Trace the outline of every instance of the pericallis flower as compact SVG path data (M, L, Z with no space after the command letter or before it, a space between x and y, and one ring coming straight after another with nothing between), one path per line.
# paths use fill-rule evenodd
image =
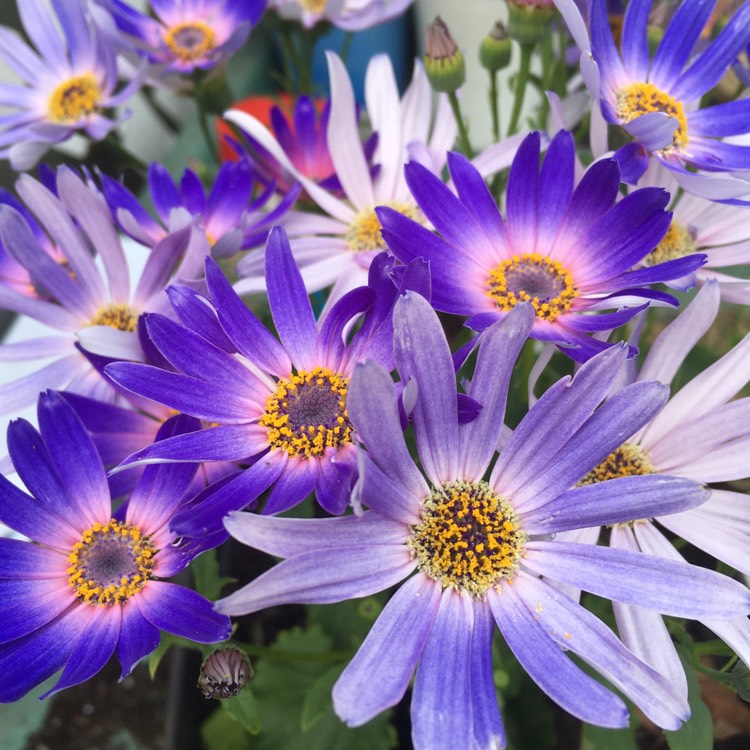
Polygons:
M579 669L564 652L575 653L631 699L659 726L674 729L688 716L688 706L664 678L633 655L600 620L562 593L552 582L578 586L597 595L680 616L737 616L750 610L750 595L743 585L705 569L620 550L557 541L554 534L589 524L590 517L605 525L640 516L674 512L701 504L708 494L694 481L658 475L625 478L608 483L571 489L598 462L663 406L667 388L655 382L633 384L600 405L626 355L623 346L607 350L581 367L574 379L559 380L529 412L495 458L513 364L534 322L531 307L525 304L488 330L482 340L468 395L483 407L474 421L459 423L454 365L440 322L427 302L414 293L399 299L394 314L394 352L402 382L415 382L416 398L412 418L421 471L410 454L403 435L394 382L388 372L373 362L358 366L350 384L348 406L351 421L364 445L357 496L369 509L358 515L324 519L277 518L248 513L231 513L224 523L235 539L285 560L215 605L222 612L236 616L287 603L323 603L363 597L401 583L333 689L334 710L350 727L363 724L402 698L416 668L411 709L413 739L416 749L498 748L505 742L492 674L491 649L494 619L512 652L541 688L566 710L585 721L614 728L627 725L627 710L622 700Z
M269 201L274 197L274 185L266 186L256 198L252 197L259 184L247 161L243 159L237 162L225 163L220 167L208 195L198 175L190 169L185 170L178 187L172 179L165 167L153 162L148 169L148 185L157 220L152 217L137 198L119 182L106 175L101 175L103 193L120 229L140 243L153 248L170 233L194 223L201 232L192 241L179 274L190 277L196 265L201 272L206 254L219 258L228 258L240 250L264 244L271 226L278 222L294 203L299 193L299 187L292 188L272 209L267 210Z
M103 400L112 400L115 394L107 382L101 378L76 345L101 356L141 360L143 355L136 328L140 312L166 306L165 287L188 242L189 229L171 235L153 248L134 292L131 297L128 264L104 197L67 167L57 173L58 196L28 175L22 175L17 182L17 192L47 234L46 242L39 239L39 226L27 223L23 214L8 205L0 205L0 244L25 270L41 298L34 298L8 286L0 285L0 308L31 318L61 333L0 346L0 361L27 361L55 359L32 374L0 385L0 409L7 414L35 402L39 392L47 388L67 389ZM51 244L57 248L55 255L48 253Z
M687 189L713 199L747 197L750 192L750 183L723 175L714 180L709 173L741 172L750 169L750 148L723 141L724 137L750 133L750 101L746 98L705 108L700 108L700 99L716 85L750 40L750 3L744 3L713 41L697 55L693 53L702 31L710 19L715 3L702 0L685 0L673 16L655 53L650 56L647 29L652 0L634 0L628 3L623 23L620 50L615 46L608 19L606 2L592 2L590 10L591 39L589 47L579 14L572 0L555 0L571 29L577 29L576 39L584 55L591 54L598 70L585 76L594 96L599 98L603 115L608 122L622 126L632 137L674 173L676 179ZM694 175L695 168L703 171Z
M51 145L63 142L76 132L83 132L94 140L103 139L128 113L114 121L103 113L108 109L118 106L133 96L142 83L138 75L117 93L116 49L106 43L99 29L89 17L83 0L52 0L59 27L45 0L24 0L18 3L18 10L26 33L37 49L33 50L11 29L0 26L0 60L22 80L22 85L8 83L0 86L0 106L14 110L0 117L0 158L9 158L14 170L30 170Z
M750 334L734 348L676 392L663 409L613 451L606 459L580 480L579 484L603 486L622 477L673 475L706 485L745 479L750 475L750 397L731 400L750 381ZM611 547L639 551L669 559L682 559L660 526L746 575L750 575L750 499L746 494L728 489L713 489L710 498L702 506L663 516L655 512L630 522L617 524L609 531ZM638 373L631 367L624 383L656 380L669 385L688 354L715 319L720 303L717 282L709 281L688 307L656 338ZM614 612L623 641L633 651L664 674L687 695L687 686L682 665L660 615L629 603L614 602ZM714 620L709 612L700 620L731 646L745 663L750 661L750 622L746 617L736 620ZM585 540L596 542L598 528L584 531Z
M299 172L276 140L260 122L245 113L230 111L225 117L250 135L302 184L308 195L325 214L293 211L286 215L283 224L289 236L294 256L301 270L308 291L313 292L334 284L329 300L329 305L351 289L366 284L368 268L374 257L385 249L374 207L384 204L419 220L420 215L404 180L403 167L411 147L417 147L434 161L434 168L438 173L444 164L445 152L455 141L456 127L446 97L441 95L433 123L432 92L421 65L417 62L412 81L400 99L391 62L387 55L376 55L368 64L365 83L366 110L373 129L379 136L372 162L380 166L375 173L371 168L360 138L356 103L349 75L339 57L329 51L327 55L331 94L331 107L327 135L330 156L346 198L338 198ZM236 266L240 277L235 288L241 293L262 291L265 287L262 250L248 253Z
M266 249L266 276L269 305L281 343L254 317L231 287L220 268L210 258L206 263L206 279L210 301L196 295L192 313L181 311L184 328L160 315L147 316L147 330L156 347L177 372L131 363L114 363L106 368L107 374L124 388L210 423L211 428L156 444L129 456L124 465L164 461L244 461L251 465L204 502L175 518L172 528L191 537L221 527L221 518L229 511L246 507L271 487L263 508L264 513L277 513L294 506L315 490L318 502L331 513L344 512L357 471L357 451L346 405L349 380L356 363L368 358L391 364L391 309L398 292L390 278L391 262L383 256L371 270L371 285L352 291L336 304L322 323L316 322L299 270L295 265L283 229L273 229ZM347 341L351 324L361 317L361 325Z
M92 678L116 653L125 677L138 660L158 647L161 629L197 642L209 643L226 639L232 633L229 619L213 611L211 603L192 590L160 580L178 574L203 547L199 544L175 544L176 535L169 530L169 521L181 504L194 476L195 466L184 464L148 468L125 506L114 512L103 465L81 422L58 393L41 394L38 405L39 433L25 420L14 421L9 428L9 445L15 466L30 495L0 476L0 520L32 541L0 539L0 586L3 590L0 624L0 702L14 701L62 668L58 683L42 697ZM165 426L160 437L186 429L184 423L174 421Z
M665 282L679 289L695 283L702 285L711 279L716 280L723 301L750 305L750 281L735 274L750 263L750 230L747 207L722 204L680 190L670 171L653 160L639 184L666 187L673 197L670 208L673 213L672 221L669 228L657 247L642 261L647 264L653 264L695 253L703 253L706 258L706 264L697 270L692 278Z
M130 36L151 62L164 65L166 71L185 73L213 68L227 59L245 43L253 26L257 24L264 12L267 0L153 0L150 5L154 15L146 15L122 0L105 0L107 7L111 8L116 24L123 33Z
M360 31L391 20L401 15L414 0L269 0L269 10L275 11L282 18L299 22L307 29L322 21L347 31Z
M619 200L620 172L615 160L595 162L574 187L575 149L572 134L562 130L553 138L540 169L540 134L527 135L513 160L508 181L505 222L480 173L462 156L453 152L447 158L457 196L437 177L415 161L406 166L406 178L417 205L440 235L388 207L376 209L388 248L405 264L418 256L430 262L433 288L431 301L437 310L470 317L466 325L480 331L524 301L530 301L536 314L531 337L555 343L569 356L581 362L610 345L588 334L620 327L653 300L677 305L674 297L644 287L690 274L704 262L704 256L692 255L632 271L659 243L670 225L670 214L663 211L670 197L664 190L644 187ZM615 307L616 313L597 313Z

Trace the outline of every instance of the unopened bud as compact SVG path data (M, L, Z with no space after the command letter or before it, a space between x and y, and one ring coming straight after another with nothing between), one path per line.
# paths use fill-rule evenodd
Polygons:
M206 698L226 699L236 696L254 673L249 659L245 653L236 647L230 647L222 649L218 649L205 659L202 665L198 681L198 685Z
M432 24L427 28L426 39L426 53L424 57L425 70L431 85L435 91L448 93L455 92L465 82L465 70L464 57L454 41L446 24L438 16Z
M523 45L530 45L534 46L545 39L549 33L549 28L555 13L555 7L552 0L506 0L509 12L508 25L508 33L510 37Z
M509 64L511 57L512 45L507 30L501 22L497 22L489 34L485 36L481 43L479 53L479 57L481 65L490 72L495 72L505 68Z

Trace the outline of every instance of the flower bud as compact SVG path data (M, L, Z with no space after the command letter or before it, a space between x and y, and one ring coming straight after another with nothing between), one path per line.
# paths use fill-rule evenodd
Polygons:
M249 659L245 653L236 647L231 647L216 650L203 661L198 681L198 685L206 698L213 698L222 699L236 696L254 673Z
M481 65L490 72L496 72L508 66L511 58L512 45L506 29L501 22L497 22L488 35L484 37L481 43L479 53L479 57Z
M555 14L555 8L552 0L506 0L509 12L508 27L508 35L521 44L534 46L546 38L549 32L550 24Z
M426 38L426 53L423 59L426 73L432 87L435 91L448 93L455 92L465 82L465 66L463 56L452 37L446 24L438 16L427 29Z

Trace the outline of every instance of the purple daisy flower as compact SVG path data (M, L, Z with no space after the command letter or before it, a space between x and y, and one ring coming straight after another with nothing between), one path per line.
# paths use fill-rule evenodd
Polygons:
M119 91L115 92L118 81L116 51L89 16L85 4L80 0L52 0L62 35L45 0L25 0L17 5L26 33L37 49L27 46L14 31L0 26L0 60L24 81L23 85L6 84L0 85L0 105L18 110L0 117L0 158L9 158L14 169L25 170L32 168L51 145L67 140L74 133L83 132L96 141L104 138L123 118L112 120L103 114L104 110L117 106L129 99L141 85L140 76L135 76L132 81Z
M558 381L530 410L494 461L513 364L534 322L530 306L522 305L484 335L468 395L483 405L476 420L460 424L453 362L440 322L427 302L414 293L399 299L394 315L394 349L401 380L416 382L417 398L412 414L417 449L423 472L415 464L404 439L394 384L389 373L373 362L358 367L352 379L348 404L353 424L365 445L357 494L369 509L361 514L331 519L292 519L233 513L224 523L237 540L286 560L217 604L218 610L235 616L286 603L325 603L366 596L402 582L333 688L334 710L348 725L359 726L402 699L416 668L411 707L413 740L417 749L503 747L504 736L493 680L490 654L494 619L512 651L539 686L566 710L585 721L614 728L627 725L627 709L620 699L580 670L563 652L572 651L604 676L659 725L674 730L689 713L686 701L674 693L668 681L633 655L600 620L562 593L551 581L578 586L595 594L683 617L710 612L728 618L750 610L750 593L739 583L700 568L623 551L556 541L556 533L584 526L592 516L607 524L645 514L673 512L702 503L708 494L697 483L684 479L644 476L576 489L569 489L629 432L653 416L664 403L667 388L657 383L636 383L599 406L627 354L622 346L604 352L581 367L575 378Z
M158 443L129 457L123 464L175 461L245 460L252 465L201 505L175 518L173 528L192 537L216 527L228 511L246 507L272 486L263 510L275 514L295 505L315 490L318 502L332 514L344 511L356 475L357 455L353 431L346 412L348 382L356 363L368 358L389 365L391 361L391 309L398 292L390 278L391 262L383 255L372 269L370 285L353 291L334 306L323 322L316 322L305 288L282 228L271 231L266 252L266 276L269 304L281 344L254 316L235 293L219 267L209 259L206 264L206 278L211 304L197 294L177 311L186 328L158 315L147 316L147 329L156 347L177 372L173 373L135 363L114 363L105 370L120 386L215 425L209 429ZM363 322L347 344L346 332L361 315ZM403 284L413 283L415 274L407 270Z
M406 166L406 179L419 208L440 233L440 237L402 214L386 207L377 209L384 239L391 250L404 264L419 256L430 262L433 286L432 301L437 310L470 317L466 325L481 331L524 300L532 302L536 315L531 337L555 343L569 356L581 362L610 345L588 334L620 327L653 300L677 305L676 298L642 287L687 275L704 263L704 256L694 255L636 270L630 270L656 247L669 227L670 215L664 209L670 197L663 189L643 188L619 200L620 172L614 159L594 163L574 188L575 150L572 134L562 130L553 138L540 169L540 134L532 133L522 142L511 167L507 191L507 224L479 173L462 155L450 153L448 163L457 196L436 176L415 161ZM586 313L614 308L618 311L593 315Z
M106 474L100 459L80 420L58 393L41 394L38 405L39 433L25 420L14 421L9 428L9 444L16 469L31 494L26 494L0 476L0 521L32 539L32 543L0 538L0 586L3 590L0 629L0 664L3 676L0 686L0 702L14 701L62 668L60 679L45 696L91 678L116 654L125 677L139 659L157 648L162 630L205 644L225 639L232 633L229 619L214 612L210 602L191 590L158 579L174 577L202 549L201 545L175 545L176 536L169 530L169 522L192 482L195 466L185 464L148 468L126 505L113 514ZM164 427L160 437L182 431L179 421Z
M265 9L268 0L151 0L150 5L155 17L141 13L123 0L105 0L106 7L110 8L119 29L133 39L136 46L141 49L151 62L164 65L167 71L186 73L213 68L227 59L245 43L254 25L258 23Z
M724 138L750 132L750 102L746 98L705 108L699 106L700 99L719 82L738 55L750 43L750 3L743 4L713 41L697 55L693 55L701 33L709 20L716 2L702 0L684 0L672 18L653 57L649 53L647 30L653 0L631 0L625 12L619 52L614 42L607 14L607 2L591 2L590 15L591 35L590 48L580 17L571 0L557 0L557 5L570 26L583 53L582 70L592 67L583 61L587 54L592 54L595 71L583 74L593 94L599 98L603 115L608 122L622 126L643 147L674 172L677 180L687 189L710 198L733 198L750 193L750 183L740 179L712 180L710 175L692 173L689 167L712 173L750 170L750 147L725 142Z
M120 229L140 243L152 248L171 233L195 222L201 231L192 240L186 254L187 259L179 274L192 278L197 267L202 273L203 261L207 254L220 258L230 257L239 251L265 243L270 228L279 221L294 203L299 193L300 187L293 187L276 206L267 211L268 203L274 196L274 185L269 185L253 198L258 183L246 159L236 162L224 163L219 170L208 195L198 175L190 169L185 170L179 185L175 184L165 167L157 163L151 163L148 173L148 187L158 220L154 219L143 207L140 201L119 182L106 175L101 175L103 193Z

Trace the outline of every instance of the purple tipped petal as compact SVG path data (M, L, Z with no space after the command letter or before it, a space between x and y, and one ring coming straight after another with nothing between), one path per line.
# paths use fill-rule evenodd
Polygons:
M334 709L339 717L350 726L360 726L387 708L394 705L403 697L436 618L440 604L440 587L428 578L418 574L403 584L393 596L381 613L364 642L335 685L333 691Z
M126 677L132 670L138 661L156 649L160 641L160 631L143 617L136 606L122 607L122 626L116 652L122 668L121 678Z
M5 643L27 635L49 623L75 601L73 589L68 585L65 575L65 562L59 565L54 578L38 580L0 580L0 643Z
M313 458L309 459L293 456L288 459L282 472L273 485L266 499L262 512L267 515L280 513L296 505L310 495L315 487L319 476L319 461Z

